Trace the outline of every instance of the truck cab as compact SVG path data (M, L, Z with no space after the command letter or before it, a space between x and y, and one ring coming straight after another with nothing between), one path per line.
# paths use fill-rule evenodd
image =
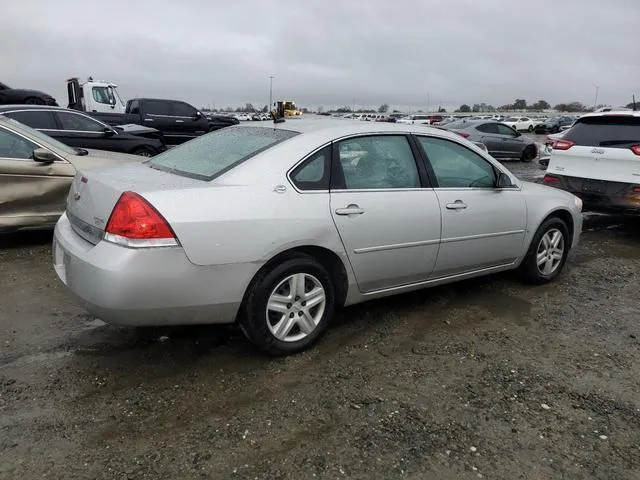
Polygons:
M68 108L91 113L125 113L125 105L117 91L118 85L107 81L95 80L90 76L86 81L81 83L79 79L75 77L67 80L67 87L69 104Z

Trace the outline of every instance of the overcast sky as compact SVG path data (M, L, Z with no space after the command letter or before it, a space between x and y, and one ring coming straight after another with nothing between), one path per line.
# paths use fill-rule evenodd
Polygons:
M274 99L293 99L300 106L378 105L382 103L420 108L485 102L499 106L523 97L530 103L543 98L552 104L577 100L592 105L599 85L598 102L616 105L630 103L632 93L640 94L640 0L251 0L221 1L199 0L111 0L107 1L65 0L4 0L2 7L0 34L0 80L10 86L42 90L53 95L61 105L67 105L65 79L71 76L100 78L117 83L123 99L141 96L181 99L200 107L268 103L270 74L274 74Z

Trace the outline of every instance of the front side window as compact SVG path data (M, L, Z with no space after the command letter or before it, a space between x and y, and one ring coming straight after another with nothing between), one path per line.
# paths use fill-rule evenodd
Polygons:
M144 100L144 110L146 114L155 115L172 115L169 107L169 102L160 100Z
M327 146L314 154L294 170L291 175L292 182L301 190L329 190L329 177L331 157L331 147Z
M342 141L338 145L338 161L342 171L343 185L335 185L335 188L358 189L420 188L420 181L415 160L406 136L394 135L359 137Z
M194 117L196 113L196 109L188 104L180 102L173 102L173 115L178 116L190 117Z
M107 87L92 87L92 94L94 101L103 104L108 104L110 105L115 104L115 99L112 94L111 90Z
M493 188L495 184L496 174L492 165L478 154L457 143L447 140L438 138L419 136L418 140L425 152L436 176L439 188Z
M497 134L499 133L498 126L496 123L490 122L492 123L488 123L482 124L476 127L477 130L484 133Z
M65 112L55 112L61 124L63 130L86 132L103 132L106 126L99 122L83 115Z
M0 128L0 158L17 159L31 159L33 152L39 146L10 131Z
M256 155L298 134L294 131L259 127L230 126L213 132L182 144L154 157L150 162L150 167L193 178L204 180L211 180Z
M58 128L55 124L51 113L47 111L32 110L31 111L8 112L3 114L9 117L31 127L31 128L40 129L53 130Z

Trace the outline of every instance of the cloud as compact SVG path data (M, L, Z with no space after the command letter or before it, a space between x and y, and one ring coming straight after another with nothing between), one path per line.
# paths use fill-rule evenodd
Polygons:
M197 106L253 103L261 105L268 103L269 75L274 75L274 97L295 99L299 105L387 104L419 107L484 102L500 105L522 97L531 102L542 98L552 103L576 100L589 104L594 100L595 86L599 86L599 101L616 105L629 103L632 92L640 93L639 30L640 1L634 0L611 0L607 2L579 0L520 2L505 0L454 0L426 1L352 0L342 3L323 0L297 0L227 2L154 0L96 2L25 0L3 5L1 81L10 85L43 90L55 96L61 105L66 103L65 79L71 76L102 78L118 83L123 97L156 96L186 100Z

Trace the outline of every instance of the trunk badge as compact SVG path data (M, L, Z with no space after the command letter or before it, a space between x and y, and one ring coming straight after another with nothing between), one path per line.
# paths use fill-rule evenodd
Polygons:
M591 151L591 153L598 154L604 154L605 152L605 150L604 149L594 148Z

